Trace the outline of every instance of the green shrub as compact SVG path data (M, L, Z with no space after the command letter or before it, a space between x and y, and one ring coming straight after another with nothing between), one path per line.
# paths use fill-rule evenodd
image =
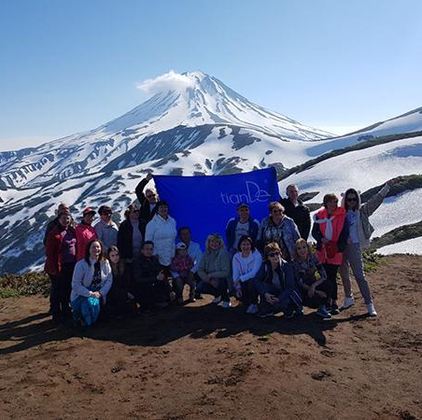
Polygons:
M0 298L33 295L40 294L47 296L50 290L50 279L44 272L38 273L32 272L28 272L22 275L12 274L6 274L0 278Z

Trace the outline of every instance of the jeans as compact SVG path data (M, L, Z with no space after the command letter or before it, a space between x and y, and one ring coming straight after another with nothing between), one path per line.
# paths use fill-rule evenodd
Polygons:
M371 304L373 303L370 286L365 276L363 267L362 254L359 244L347 244L346 248L343 255L343 263L340 269L340 273L343 284L345 295L347 297L352 297L352 288L349 271L349 265L358 284L359 289L363 297L366 304Z
M242 296L240 300L246 305L257 304L258 302L258 293L256 289L252 279L240 283L241 287Z
M282 311L285 314L291 314L296 307L296 305L289 298L289 302L281 301L272 305L272 304L268 303L266 299L265 300L265 295L260 295L260 311L263 313L274 312L278 312ZM272 285L267 285L267 293L271 294L277 297L280 295L281 291Z
M218 286L216 287L202 280L199 282L198 287L198 291L202 294L208 294L212 295L216 297L220 297L221 296L222 301L226 302L230 301L228 291L227 279L223 278L218 278L220 279L213 279L218 282Z
M177 299L182 299L183 297L183 293L184 285L188 284L190 289L189 293L189 297L192 298L195 296L196 283L194 277L194 276L191 272L188 277L176 277L173 281L173 283Z

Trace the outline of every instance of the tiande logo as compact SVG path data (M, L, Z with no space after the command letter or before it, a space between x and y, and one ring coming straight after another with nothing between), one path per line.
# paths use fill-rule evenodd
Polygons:
M225 204L237 204L244 203L251 204L255 202L263 203L268 201L271 196L271 194L267 191L263 189L257 184L251 181L245 181L245 192L240 194L220 193L222 202Z

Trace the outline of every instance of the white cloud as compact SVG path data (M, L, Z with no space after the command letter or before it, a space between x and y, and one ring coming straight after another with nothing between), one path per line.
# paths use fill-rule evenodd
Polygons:
M173 90L178 92L182 92L188 88L194 86L194 80L186 75L180 74L172 70L167 73L152 79L147 79L137 84L136 87L149 95L153 95L163 91Z

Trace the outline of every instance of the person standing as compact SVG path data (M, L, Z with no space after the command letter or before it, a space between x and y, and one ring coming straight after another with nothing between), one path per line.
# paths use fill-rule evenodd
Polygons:
M125 265L125 269L131 280L132 280L137 276L139 276L139 260L141 253L141 248L144 240L145 232L145 223L139 216L139 210L135 204L130 204L124 214L125 220L120 225L118 233L118 247L120 255Z
M87 245L93 240L97 238L97 234L92 224L96 212L91 208L87 208L83 211L81 223L76 226L77 252L77 261L78 261L84 258Z
M307 240L309 236L311 228L311 223L310 210L299 198L299 192L298 187L294 184L289 184L286 189L287 198L280 199L280 203L284 206L286 216L290 217L295 223L298 229L301 238Z
M56 211L55 210L56 216L56 217L48 223L46 229L43 241L44 247L46 244L47 236L50 231L59 224L59 220L58 222L60 212L61 213L66 213L66 212L70 214L70 210L68 205L66 203L62 202L58 205L58 207ZM70 223L73 224L73 218Z
M377 316L370 287L364 272L362 256L362 251L369 247L369 241L374 229L370 223L369 218L382 203L389 191L391 186L395 184L397 180L393 179L384 185L382 189L365 203L361 204L361 197L358 191L352 188L348 189L343 196L343 200L342 204L347 213L347 222L349 229L349 237L344 251L343 262L340 268L340 274L344 289L345 296L342 307L342 311L352 306L355 302L353 295L349 271L350 267L357 282L360 291L364 299L368 314L373 317Z
M349 233L348 225L346 221L346 212L344 208L338 206L338 197L334 194L326 194L323 199L324 208L318 211L314 217L314 224L312 230L312 235L317 242L317 256L319 260L323 265L326 272L331 293L328 299L328 308L331 315L335 315L339 314L339 309L337 303L338 296L337 273L343 259L343 252L346 246L347 240Z
M112 221L112 210L108 205L103 205L99 208L98 212L100 216L100 220L94 226L98 239L102 241L105 249L108 249L114 246L117 246L118 236L118 227L116 223Z
M145 240L153 242L155 255L157 255L160 263L166 270L166 275L170 275L169 267L171 263L171 261L175 254L175 240L177 235L176 222L169 214L169 205L164 201L157 202L157 212L146 227Z
M267 244L275 242L278 243L282 253L283 259L290 261L294 254L295 250L295 241L300 238L300 235L296 225L293 220L284 214L284 207L278 202L271 202L269 205L269 216L263 219L261 223L259 237L259 242L263 250Z
M51 281L50 300L50 313L55 321L70 314L70 297L72 276L76 261L76 231L72 224L72 219L70 213L65 211L58 214L58 224L48 232L46 240L46 254L45 271L49 276Z
M138 200L140 204L140 218L144 220L147 223L153 218L156 212L156 207L158 200L158 196L155 189L151 188L145 189L145 188L148 183L152 178L152 174L148 173L145 178L140 181L135 190L136 195Z
M240 203L237 208L237 217L230 218L226 226L226 239L229 252L232 256L238 251L239 241L241 237L246 236L250 237L253 241L255 243L258 237L260 224L257 220L251 218L249 206L244 203Z

